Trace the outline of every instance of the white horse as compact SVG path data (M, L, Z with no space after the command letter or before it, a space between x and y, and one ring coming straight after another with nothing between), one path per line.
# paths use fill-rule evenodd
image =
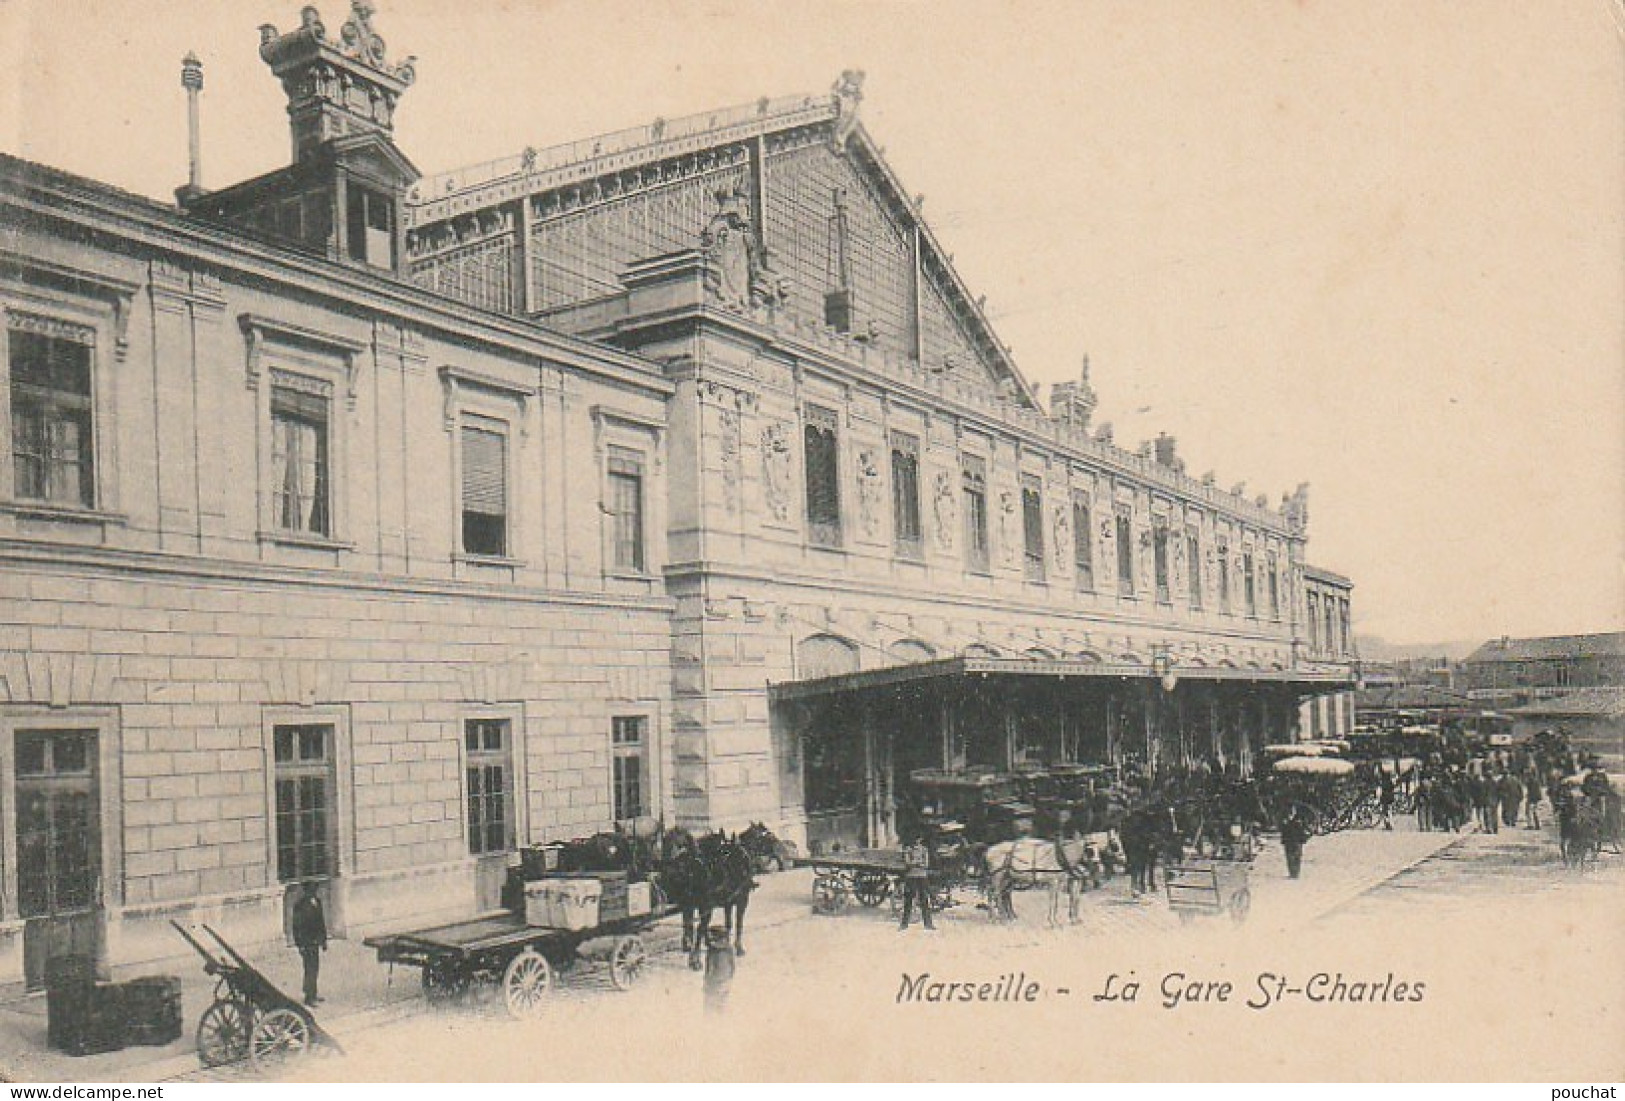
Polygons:
M1102 866L1094 844L1082 838L1064 842L1035 838L1023 838L991 845L986 853L988 909L993 919L1014 920L1012 891L1043 886L1049 891L1047 921L1053 927L1061 924L1059 902L1064 890L1068 901L1068 921L1075 924L1079 919L1081 894L1085 886L1100 886Z

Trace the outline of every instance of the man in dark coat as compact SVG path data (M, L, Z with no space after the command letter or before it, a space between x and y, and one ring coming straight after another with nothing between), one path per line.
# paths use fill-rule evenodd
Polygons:
M1300 877L1303 848L1312 833L1298 808L1294 807L1281 825L1280 834L1290 878L1296 879Z
M318 984L321 954L327 948L328 934L324 912L315 884L305 884L301 897L295 906L292 918L292 932L295 945L303 960L303 992L305 1005L312 1006L319 1004Z

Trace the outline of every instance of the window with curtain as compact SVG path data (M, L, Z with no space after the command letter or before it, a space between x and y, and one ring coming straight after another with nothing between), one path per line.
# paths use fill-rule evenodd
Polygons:
M461 429L462 457L462 532L464 552L473 555L502 556L508 554L506 471L506 437L498 431L466 424Z
M92 355L89 330L15 315L9 328L10 393L15 497L63 506L89 508L95 505L91 377Z
M966 567L974 572L987 573L990 567L985 462L978 456L962 456L962 489L964 501L963 509L965 530Z
M918 557L923 553L919 480L919 442L915 437L901 433L892 433L891 461L895 541L898 554L910 557Z
M632 452L612 448L608 462L609 507L613 523L613 563L616 568L641 572L645 569L643 464L640 456Z
M511 721L506 719L470 719L465 722L468 830L470 853L476 855L505 852L515 849L514 787L512 762Z
M838 547L841 542L841 526L837 416L834 412L809 405L806 411L804 430L804 459L806 478L806 510L810 542Z
M1023 475L1021 481L1021 495L1023 530L1024 566L1026 579L1032 581L1042 581L1045 574L1045 557L1042 494L1040 482L1034 475Z
M1094 536L1090 503L1087 498L1079 496L1073 500L1074 567L1076 586L1080 591L1092 591L1094 587L1093 566L1093 544Z
M273 520L279 530L326 536L330 534L329 399L313 387L296 388L286 385L274 385L271 396Z

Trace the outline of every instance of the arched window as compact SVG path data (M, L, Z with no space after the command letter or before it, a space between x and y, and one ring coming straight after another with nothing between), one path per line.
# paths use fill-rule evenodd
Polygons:
M831 635L815 635L804 640L797 646L797 672L800 679L810 680L856 672L859 668L859 656L857 647L847 640Z

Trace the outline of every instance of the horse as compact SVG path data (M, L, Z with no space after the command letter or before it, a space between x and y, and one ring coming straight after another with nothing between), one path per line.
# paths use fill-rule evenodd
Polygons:
M750 893L755 888L751 858L736 840L719 831L683 843L680 837L672 843L670 859L663 861L660 879L665 896L681 910L683 925L683 947L689 954L689 966L696 970L703 966L702 948L713 910L723 910L725 931L733 937L736 955L744 955L743 926Z
M1081 838L1067 841L1023 838L991 845L986 851L985 859L988 870L987 899L990 916L996 920L1013 920L1015 916L1012 900L1013 890L1041 886L1048 888L1047 923L1052 926L1060 926L1059 905L1062 892L1068 897L1068 921L1075 924L1079 919L1081 893L1085 886L1098 887L1101 881L1101 863L1093 845Z
M1589 863L1595 863L1600 853L1603 816L1601 806L1572 792L1558 804L1559 842L1560 850L1565 867L1583 872Z
M784 871L790 858L790 846L782 842L761 822L754 822L737 836L737 840L751 858L754 869L759 872Z

